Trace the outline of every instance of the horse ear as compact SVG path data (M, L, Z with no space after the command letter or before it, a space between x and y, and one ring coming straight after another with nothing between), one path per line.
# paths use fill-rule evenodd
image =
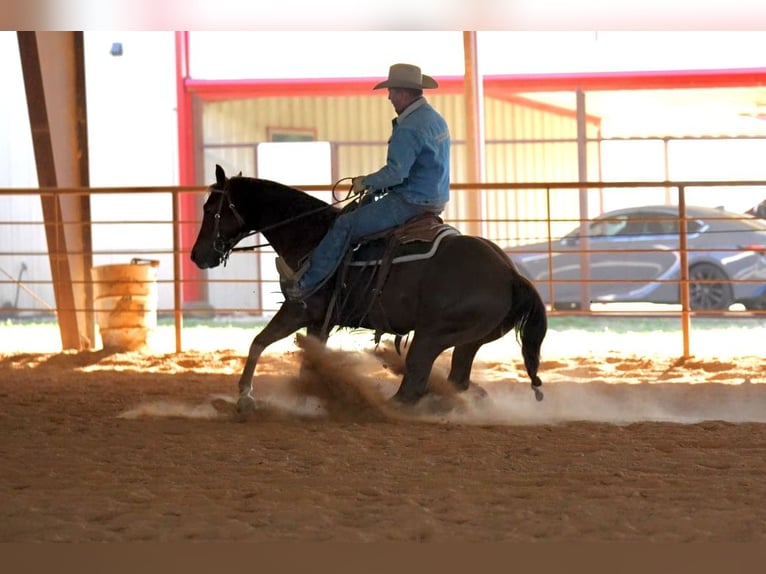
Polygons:
M242 171L239 172L237 177L242 177Z
M216 177L216 181L218 185L223 186L225 183L226 178L224 170L219 164L216 164L216 171L215 169Z

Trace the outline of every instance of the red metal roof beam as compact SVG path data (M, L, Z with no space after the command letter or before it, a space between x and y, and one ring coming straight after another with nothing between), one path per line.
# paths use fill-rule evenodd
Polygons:
M578 89L587 91L694 88L752 87L766 86L766 68L735 69L662 71L508 75L484 76L484 88L487 93L572 91ZM363 78L283 79L202 80L188 78L185 82L186 89L206 100L216 100L236 98L273 97L374 95L371 87L382 78ZM463 76L438 77L440 93L464 93Z

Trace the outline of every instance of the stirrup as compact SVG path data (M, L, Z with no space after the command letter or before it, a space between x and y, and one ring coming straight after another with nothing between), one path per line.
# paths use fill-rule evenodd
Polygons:
M280 278L289 280L294 279L295 273L284 260L284 259L280 257L276 257L275 262L276 267Z
M286 279L279 282L285 297L288 301L301 302L305 305L305 300L320 290L325 282L321 282L319 285L306 289L301 289L298 285L297 280Z
M294 282L297 282L309 267L305 262L296 272L287 264L283 258L277 257L275 260L275 264L281 280L286 280Z

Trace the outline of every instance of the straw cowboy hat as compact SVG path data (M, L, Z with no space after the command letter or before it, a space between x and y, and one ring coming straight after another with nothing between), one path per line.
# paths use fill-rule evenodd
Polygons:
M375 85L373 89L390 88L425 89L438 87L437 81L431 77L422 73L420 68L414 65L401 63L390 66L388 79Z

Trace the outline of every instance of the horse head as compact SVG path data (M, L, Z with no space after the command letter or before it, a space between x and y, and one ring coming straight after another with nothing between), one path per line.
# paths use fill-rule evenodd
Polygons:
M203 208L203 218L197 238L191 252L191 259L201 269L212 268L226 262L231 251L238 242L249 233L244 219L237 209L232 198L231 182L220 165L216 165L216 182L208 187L209 194Z

